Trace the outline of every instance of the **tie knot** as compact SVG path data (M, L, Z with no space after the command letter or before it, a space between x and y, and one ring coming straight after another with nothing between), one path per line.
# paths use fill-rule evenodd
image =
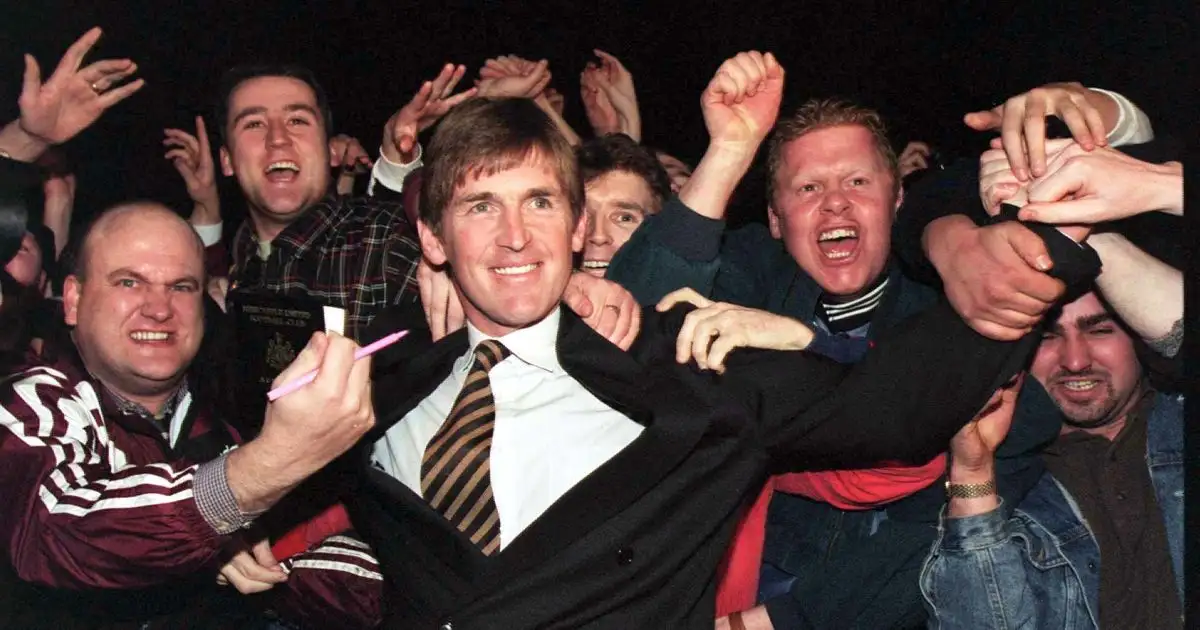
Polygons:
M477 345L474 353L476 362L485 372L489 372L496 365L508 357L511 353L503 344L496 340L492 339L488 339L483 341Z

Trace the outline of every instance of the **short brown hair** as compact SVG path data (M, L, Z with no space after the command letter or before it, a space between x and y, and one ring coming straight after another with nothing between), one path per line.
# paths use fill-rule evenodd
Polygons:
M792 141L810 132L831 127L855 125L863 127L872 133L877 152L884 161L893 178L893 195L898 194L901 183L897 157L887 137L886 125L877 111L837 99L809 99L793 114L777 123L769 143L768 164L768 200L774 204L776 174L782 163L784 148Z
M434 233L439 233L444 210L452 199L456 188L464 183L469 175L475 177L488 176L520 165L536 155L548 160L555 172L571 207L573 218L578 221L583 209L583 190L573 148L548 117L531 100L522 98L486 99L479 98L469 100L451 110L439 125L425 153L425 171L420 192L419 217Z
M640 177L645 181L655 197L656 208L649 209L656 213L671 195L671 184L668 174L652 151L642 146L625 134L615 133L591 139L583 143L576 150L581 174L585 187L587 183L612 171L624 171Z

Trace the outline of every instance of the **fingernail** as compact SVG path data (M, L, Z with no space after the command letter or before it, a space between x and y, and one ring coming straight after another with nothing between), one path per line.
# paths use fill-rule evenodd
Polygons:
M1036 260L1036 264L1039 270L1044 271L1048 271L1051 267L1051 262L1048 256L1044 255L1040 255Z

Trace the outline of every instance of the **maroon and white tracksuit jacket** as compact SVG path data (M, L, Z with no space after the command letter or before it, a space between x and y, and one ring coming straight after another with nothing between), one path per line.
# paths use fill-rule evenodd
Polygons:
M237 614L225 603L185 603L177 590L212 591L213 597L199 592L189 599L233 599L235 609L247 601L228 588L215 587L216 571L235 551L246 548L239 532L219 533L197 499L197 471L204 462L224 466L222 456L240 440L235 430L214 416L189 393L181 395L171 416L158 421L132 410L88 375L74 351L51 365L34 364L0 380L0 546L18 579L54 599L76 591L93 615L153 619L190 615L191 627L205 627L192 610L211 610L217 616ZM287 583L277 586L277 612L316 627L359 627L377 620L380 579L376 563L366 546L348 536L338 536L291 560L292 570ZM97 604L111 593L117 606ZM127 601L136 601L146 610L128 610ZM142 589L147 593L130 598L130 591ZM317 611L305 610L305 603L320 607Z

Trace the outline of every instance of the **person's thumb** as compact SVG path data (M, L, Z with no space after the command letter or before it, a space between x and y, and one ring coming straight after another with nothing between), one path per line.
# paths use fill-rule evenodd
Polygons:
M1044 241L1037 234L1021 225L1019 229L1011 229L1008 234L1008 241L1016 254L1032 268L1042 272L1048 272L1053 266L1053 262L1050 257Z

